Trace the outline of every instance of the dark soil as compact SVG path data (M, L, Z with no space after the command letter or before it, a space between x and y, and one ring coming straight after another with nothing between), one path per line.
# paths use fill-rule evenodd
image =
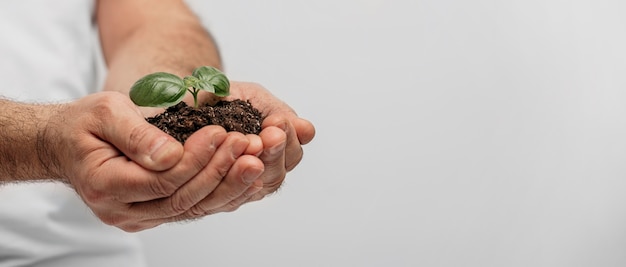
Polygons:
M196 108L189 106L184 102L168 108L164 112L153 117L147 118L147 121L169 134L182 143L196 131L207 125L220 125L228 131L237 131L246 134L259 134L261 130L261 126L263 118L261 113L247 101L239 100L221 101L213 106L205 105Z

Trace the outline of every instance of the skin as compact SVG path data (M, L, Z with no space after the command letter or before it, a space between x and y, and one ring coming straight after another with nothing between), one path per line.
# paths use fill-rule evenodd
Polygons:
M46 179L64 182L73 187L84 201L103 222L130 232L136 232L170 222L194 219L215 213L233 211L248 202L262 199L279 188L288 172L297 166L303 157L302 146L314 139L315 129L310 122L297 116L289 106L275 97L259 84L231 81L231 98L249 100L267 116L260 135L245 135L233 132L228 133L218 126L206 127L192 135L183 146L171 137L146 122L144 117L163 111L158 109L139 109L128 98L128 90L135 81L146 74L158 71L164 71L183 76L189 75L195 67L203 65L221 67L221 60L213 39L182 0L163 0L156 4L151 0L107 0L98 2L96 16L108 71L103 92L90 95L66 104L56 105L37 105L0 100L0 182L20 182ZM208 102L210 95L200 95L201 99Z

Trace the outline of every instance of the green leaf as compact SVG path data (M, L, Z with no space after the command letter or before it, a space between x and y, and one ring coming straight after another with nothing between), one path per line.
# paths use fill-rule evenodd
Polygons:
M191 87L196 89L200 89L214 93L215 89L214 91L213 85L212 85L206 81L201 80L193 76L185 76L183 80L186 87Z
M201 81L199 79L193 76L187 76L183 78L184 83L187 88L191 87L196 88L197 84Z
M228 79L225 74L213 67L204 66L196 68L191 75L199 80L196 84L195 88L200 89L211 92L220 97L228 96L230 84Z
M132 101L139 106L162 107L167 107L172 106L178 103L183 99L187 89L183 80L179 77L173 74L162 72L149 74L140 79L132 86L129 94Z

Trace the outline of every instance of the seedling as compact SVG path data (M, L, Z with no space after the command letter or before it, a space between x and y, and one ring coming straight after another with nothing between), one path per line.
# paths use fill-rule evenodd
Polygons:
M132 101L138 106L159 107L169 107L181 102L187 91L193 95L194 103L194 107L198 109L198 93L202 90L212 93L218 97L224 97L229 95L229 90L230 84L228 78L220 71L213 67L203 66L195 69L192 73L192 75L181 78L173 74L164 72L158 72L146 75L140 79L132 86L129 94Z

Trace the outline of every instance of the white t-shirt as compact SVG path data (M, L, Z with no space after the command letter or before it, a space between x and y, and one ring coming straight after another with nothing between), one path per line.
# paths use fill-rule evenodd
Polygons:
M82 0L15 0L11 1L0 1L0 80L0 96L19 101L32 102L51 102L68 101L99 90L99 48L96 31L93 21L94 1ZM145 266L138 238L113 227L105 225L96 218L72 189L65 185L52 183L34 183L0 185L0 267L17 266L120 266Z

